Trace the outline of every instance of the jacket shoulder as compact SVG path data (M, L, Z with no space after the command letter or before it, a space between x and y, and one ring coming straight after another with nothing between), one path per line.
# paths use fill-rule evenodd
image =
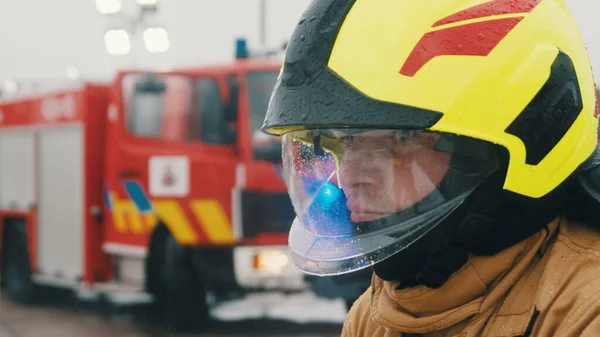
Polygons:
M371 314L372 296L372 286L370 286L354 303L350 309L346 319L344 322L341 336L346 337L380 336L385 336L385 328L374 321Z
M585 253L594 255L600 258L600 224L587 224L565 220L559 225L557 240L562 242L569 247L572 251L579 253Z
M600 336L599 326L600 308L600 226L596 227L574 222L562 221L555 241L550 249L548 258L538 295L542 311L538 328L540 333L549 333L562 336L588 336L589 329L594 329L594 335Z

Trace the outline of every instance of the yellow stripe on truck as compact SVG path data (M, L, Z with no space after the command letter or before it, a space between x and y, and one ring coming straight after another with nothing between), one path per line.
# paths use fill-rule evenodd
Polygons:
M227 217L220 204L217 200L212 200L208 199L206 200L192 200L190 203L191 209L198 220L207 236L209 242L218 244L231 243L234 241L231 225Z
M123 233L127 232L128 228L125 216L130 211L131 202L124 200L119 199L116 193L112 192L110 193L113 205L112 216L115 228L118 232Z
M132 232L136 234L141 234L145 232L144 227L142 223L142 219L139 212L138 213L137 209L133 203L129 203L127 210L128 218L130 219Z
M143 214L144 222L146 229L147 232L151 232L153 230L157 223L158 219L155 213L151 212L149 212Z
M143 222L142 216L147 216L147 214L141 215L134 204L129 199L119 199L116 193L111 192L111 196L113 205L112 215L114 224L117 231L121 233L129 232L129 229L132 233L141 234L147 232L148 228L146 228L147 220Z
M171 200L154 200L152 203L157 215L166 225L177 241L181 244L192 244L198 242L198 237L185 214L177 201Z

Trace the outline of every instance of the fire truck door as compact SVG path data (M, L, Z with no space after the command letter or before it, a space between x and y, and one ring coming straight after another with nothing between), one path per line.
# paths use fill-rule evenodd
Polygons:
M34 158L35 154L34 135L33 131L23 129L16 131L2 131L0 134L0 209L5 210L29 211L33 205L35 200L35 179Z
M84 187L83 172L83 141L81 124L48 128L40 130L39 147L39 177L38 250L39 254L38 261L41 272L71 280L81 276L83 265L83 191Z
M109 173L109 185L118 200L128 200L132 215L116 217L117 221L106 229L108 242L126 246L143 246L158 220L166 226L180 244L229 243L233 241L229 212L238 156L235 152L235 136L225 115L222 97L216 76L197 74L193 76L166 74L141 76L136 73L124 77L123 82L126 136L119 143L113 174ZM127 254L125 250L114 249L115 254ZM114 210L122 212L123 207Z

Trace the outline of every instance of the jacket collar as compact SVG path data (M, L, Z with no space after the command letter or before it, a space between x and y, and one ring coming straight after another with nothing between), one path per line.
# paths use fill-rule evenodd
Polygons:
M558 218L545 228L517 244L493 256L469 256L469 261L440 288L433 289L422 286L399 290L397 282L384 281L374 276L372 287L371 313L375 321L388 329L409 333L428 333L460 325L463 332L460 337L474 336L482 331L487 324L494 327L493 331L500 331L499 336L515 336L524 334L536 312L534 304L536 291L538 286L542 268L531 268L541 260L539 252L544 250L549 240L557 229L559 223ZM511 306L501 305L507 296L510 300ZM511 324L505 324L509 319Z

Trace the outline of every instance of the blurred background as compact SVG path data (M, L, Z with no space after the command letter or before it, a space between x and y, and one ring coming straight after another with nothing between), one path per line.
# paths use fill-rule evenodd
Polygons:
M74 79L109 81L117 70L125 68L166 69L232 61L234 57L235 38L244 37L253 50L280 49L287 40L303 11L308 4L309 0L287 1L259 0L181 1L128 0L78 1L64 0L47 2L34 0L18 1L2 0L0 16L2 28L0 35L3 53L0 69L0 80L9 81L4 90L13 91L15 81Z
M287 232L294 216L281 175L281 143L259 132L287 41L310 0L0 0L0 273L2 296L0 303L0 337L70 336L338 336L349 306L369 286L370 270L339 277L314 278L299 273L287 256ZM587 43L596 79L600 79L600 4L594 1L566 0Z
M134 67L138 68L165 69L176 67L207 64L234 60L234 39L244 37L253 49L279 48L285 43L309 1L305 0L231 0L161 1L147 0L140 3L156 4L157 11L151 10L140 19L140 9L135 0L76 1L72 0L41 1L31 0L11 1L1 0L0 5L0 40L2 44L2 57L0 63L0 80L7 81L50 79L69 79L110 80L118 69ZM567 0L584 36L594 63L600 56L600 40L595 15L598 11L598 4L581 0ZM600 77L600 70L595 69L596 78ZM15 86L9 82L9 89Z

